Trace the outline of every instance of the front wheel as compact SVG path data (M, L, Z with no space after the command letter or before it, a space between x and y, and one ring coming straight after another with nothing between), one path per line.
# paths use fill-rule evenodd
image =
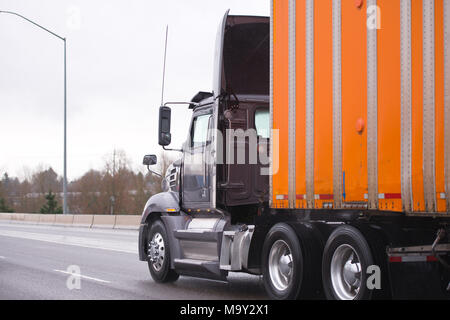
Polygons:
M157 220L151 225L148 236L147 254L150 273L154 281L161 283L177 281L176 280L180 277L175 271L170 268L170 250L169 243L165 227L161 221Z

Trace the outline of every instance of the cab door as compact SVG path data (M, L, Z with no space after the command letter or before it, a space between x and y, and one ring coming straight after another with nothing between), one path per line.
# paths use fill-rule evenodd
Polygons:
M217 151L220 146L217 134L219 109L220 103L220 96L222 92L222 83L223 47L225 30L229 9L225 14L217 32L214 62L213 91L214 100L213 104L208 107L200 107L194 111L191 126L190 134L184 148L182 182L182 204L184 209L216 209L216 179Z
M187 209L192 209L211 208L211 182L208 156L212 138L210 133L212 126L212 109L208 108L200 111L195 111L192 118L190 133L184 147L183 158L182 196L183 207Z

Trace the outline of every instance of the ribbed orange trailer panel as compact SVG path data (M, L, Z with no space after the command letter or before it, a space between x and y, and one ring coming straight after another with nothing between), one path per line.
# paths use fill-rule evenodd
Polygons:
M280 152L277 170L271 177L271 206L275 208L308 209L349 209L402 212L417 215L450 214L449 201L450 193L450 147L450 60L450 4L443 0L272 0L271 24L273 28L271 76L272 86L271 109L273 129L279 131L278 148Z
M366 202L364 195L367 194L367 129L357 132L357 122L367 123L367 114L366 110L367 102L367 50L366 41L367 37L366 26L366 8L364 3L361 8L357 8L354 1L347 1L343 0L341 4L342 31L341 38L342 57L341 61L342 69L342 149L344 202Z
M317 2L314 8L314 59L316 67L314 70L314 105L315 109L314 126L314 180L315 208L321 208L325 202L329 202L333 194L333 159L332 155L333 113L333 90L332 72L333 68L332 35L332 1L328 0ZM297 104L297 110L301 107Z
M288 195L288 153L285 144L288 138L288 117L286 116L288 111L288 77L289 67L286 62L288 59L288 1L277 1L277 4L273 11L273 20L279 21L273 25L273 68L277 73L277 81L273 81L273 101L276 101L276 107L273 108L273 128L279 130L280 151L278 159L279 163L275 166L277 170L273 172L273 181L272 189L274 194L279 196L274 196L272 200L274 205L278 207L285 207L287 203L284 199L284 195Z
M437 209L440 213L446 211L446 201L440 196L445 194L444 164L445 166L444 153L445 144L444 139L444 120L445 116L444 101L444 34L444 2L449 0L436 0L435 4L436 8L435 20L436 58L436 82L435 86L436 90L436 133L435 131L436 139L436 165L435 169L436 173L436 187Z
M379 208L385 210L389 210L402 211L401 190L401 113L401 49L399 44L401 39L400 6L400 1L395 1L383 0L378 2L382 16L382 24L377 36L378 46L377 50L378 60L378 142L378 181L379 193L394 195L387 199L379 199Z

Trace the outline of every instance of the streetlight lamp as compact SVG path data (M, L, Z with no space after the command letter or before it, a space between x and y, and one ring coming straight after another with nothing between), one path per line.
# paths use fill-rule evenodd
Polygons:
M56 37L64 42L64 167L63 190L63 213L68 215L67 204L67 150L66 146L67 142L66 135L67 131L66 128L67 120L66 122L67 110L67 94L66 61L66 38L60 36L44 27L33 21L17 13L9 11L1 11L0 9L0 14L8 14L17 16L25 20L47 32Z

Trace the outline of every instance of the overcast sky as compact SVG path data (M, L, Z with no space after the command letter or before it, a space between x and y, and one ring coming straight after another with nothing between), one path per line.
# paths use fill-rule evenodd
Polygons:
M214 44L219 22L229 7L232 14L269 15L269 0L263 0L71 0L0 0L0 9L17 12L41 24L68 40L68 179L78 178L89 169L102 169L104 155L115 149L123 149L131 160L134 169L138 169L144 154L159 153L161 149L157 144L157 117L160 100L165 31L165 26L169 24L169 37L167 63L165 101L187 101L199 91L211 91ZM51 166L62 176L63 168L63 42L18 17L0 14L0 174L6 171L12 176L23 178L26 171L32 171L39 166ZM190 114L186 107L174 107L172 114L172 126L173 146L177 148L186 137Z

